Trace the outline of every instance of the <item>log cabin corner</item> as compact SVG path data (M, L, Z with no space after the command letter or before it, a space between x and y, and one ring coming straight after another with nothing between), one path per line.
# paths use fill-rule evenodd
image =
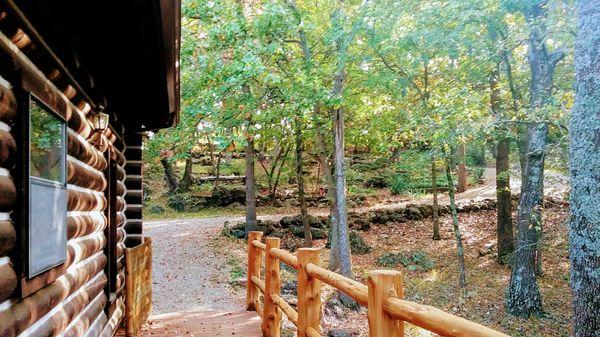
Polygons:
M177 123L179 106L179 70L180 0L30 1L0 0L0 336L114 336L122 324L125 314L125 299L131 283L125 281L125 250L142 245L142 132L169 127Z

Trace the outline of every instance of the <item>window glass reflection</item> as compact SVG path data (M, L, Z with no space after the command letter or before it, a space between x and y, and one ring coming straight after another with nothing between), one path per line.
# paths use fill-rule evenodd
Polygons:
M53 181L64 183L65 179L65 149L64 122L52 113L45 110L41 104L32 99L30 110L31 117L30 168L30 172L31 176Z

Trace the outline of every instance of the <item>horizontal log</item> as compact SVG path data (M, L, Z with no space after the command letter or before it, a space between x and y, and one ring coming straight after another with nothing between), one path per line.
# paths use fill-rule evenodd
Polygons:
M354 299L363 306L367 306L368 302L368 287L361 283L348 278L341 275L318 266L311 263L309 263L304 267L308 275L317 279L341 291Z
M8 82L7 82L0 76L0 121L10 125L14 122L17 110L17 105L16 98L14 94L12 89L8 86Z
M116 333L116 331L123 317L125 309L123 301L119 300L120 302L117 307L113 314L106 325L105 325L101 335L98 337L113 337Z
M14 336L18 335L46 314L57 304L65 300L71 294L79 289L102 270L106 263L106 257L103 255L99 255L80 267L62 276L51 284L43 288L21 301L13 305L7 310L0 312L0 336Z
M79 262L101 251L105 247L106 243L106 239L103 233L99 233L99 234L79 241L73 242L69 242L67 246L67 260L64 266L67 268L74 264Z
M100 316L96 319L85 333L77 335L77 336L88 337L96 337L101 335L104 328L107 325L108 321L107 315L105 312L101 312ZM113 337L115 336L111 336L109 337Z
M66 329L70 322L80 313L85 309L87 305L101 294L107 282L106 276L103 273L99 278L90 284L86 285L85 288L67 302L64 303L62 309L47 317L43 317L44 324L36 325L36 329L26 331L32 336L57 336ZM106 303L106 298L103 294L104 300L101 307Z
M124 212L117 212L116 215L116 219L117 217L116 223L117 227L123 226L125 223L127 219Z
M67 115L68 123L68 127L86 139L90 137L92 130L91 126L86 117L80 110L73 106L73 109L70 109L71 113Z
M117 242L123 242L125 238L125 230L122 228L117 228Z
M83 191L84 190L77 190L70 188L67 191L67 207L68 211L103 211L107 204L106 198L103 194Z
M71 322L69 327L65 330L62 336L65 337L76 337L83 336L84 334L95 320L100 316L103 315L103 309L107 302L106 295L100 294L86 307L82 313Z
M0 178L0 211L11 211L14 205L16 198L16 188L14 182L11 177L3 175Z
M114 158L119 166L124 166L125 162L126 162L126 158L123 152L115 147L112 148L116 151L114 151L115 158Z
M16 233L15 228L10 220L0 221L0 257L6 256L14 249L16 242Z
M307 327L306 332L308 337L322 337L322 336L318 331L311 327Z
M299 263L297 257L290 253L284 250L276 248L272 248L270 251L271 256L275 258L289 266L297 270L299 269Z
M15 161L16 151L16 142L14 138L11 133L4 130L0 130L0 165L6 168L10 168L14 165Z
M265 281L261 280L260 278L256 276L253 276L252 275L251 280L259 289L264 295L265 292Z
M264 251L266 250L266 244L261 242L257 240L253 240L255 241L252 241L252 245L261 250Z
M291 307L282 297L274 293L270 294L271 299L276 306L285 314L290 321L296 325L297 325L298 317L298 312Z
M124 255L126 247L124 243L119 243L116 245L117 255L116 253L117 258L118 258Z
M121 166L117 165L116 168L116 174L117 180L119 180L121 181L125 179L126 174L125 169Z
M116 201L116 211L119 212L123 211L125 209L126 205L125 199L123 197L119 196L117 196Z
M143 240L141 234L130 234L128 233L125 239L125 245L128 247L133 247L137 246L141 244Z
M143 224L142 220L136 219L129 219L126 223L124 227L125 230L127 234L142 234L143 230Z
M120 181L117 181L116 187L116 191L118 196L124 196L126 191L126 188L124 183Z
M70 184L76 185L83 188L88 188L97 191L101 192L105 190L107 184L106 180L104 176L101 172L82 165L78 160L74 160L72 157L68 157L67 165L68 169L67 182Z
M450 314L434 307L420 304L395 298L387 298L384 302L383 308L391 317L408 322L412 324L443 336L452 336L507 337L507 335L491 329L484 326Z
M102 153L94 147L84 138L73 131L69 129L68 136L68 154L94 168L101 171L107 168L107 162Z
M18 284L18 280L13 266L9 263L10 264L5 264L0 266L0 303L10 298L16 288Z
M117 276L116 289L119 290L123 287L125 286L125 271L123 268L123 270L119 272Z
M80 237L104 230L107 223L107 220L105 216L102 212L92 212L85 214L76 214L78 215L68 214L67 217L67 236L69 240L75 238Z

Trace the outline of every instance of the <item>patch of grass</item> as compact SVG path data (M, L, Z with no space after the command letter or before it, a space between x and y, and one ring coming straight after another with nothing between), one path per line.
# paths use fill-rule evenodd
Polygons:
M234 281L238 279L243 278L246 274L246 272L237 258L233 256L231 256L227 259L226 263L230 268L229 277L230 275L230 280Z
M348 194L351 195L360 195L371 196L376 195L380 192L378 190L370 188L366 188L359 186L353 185L349 185L348 188Z

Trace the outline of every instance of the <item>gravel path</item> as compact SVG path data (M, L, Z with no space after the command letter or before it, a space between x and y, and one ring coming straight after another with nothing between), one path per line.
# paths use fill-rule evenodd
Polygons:
M172 220L156 222L146 222L144 228L146 236L153 237L153 314L161 314L173 312L194 310L213 311L235 311L243 308L243 293L232 292L228 284L228 270L224 270L223 258L216 255L210 246L211 238L217 235L224 221L231 219L227 217L220 218Z
M144 223L144 234L153 239L153 314L157 315L167 313L192 310L213 311L238 311L243 309L245 300L245 291L241 289L234 290L229 284L230 279L229 270L224 257L214 253L217 250L210 246L212 239L218 235L225 221L234 223L245 220L241 217L216 217L210 218L150 221ZM259 219L274 219L284 215L270 215Z

